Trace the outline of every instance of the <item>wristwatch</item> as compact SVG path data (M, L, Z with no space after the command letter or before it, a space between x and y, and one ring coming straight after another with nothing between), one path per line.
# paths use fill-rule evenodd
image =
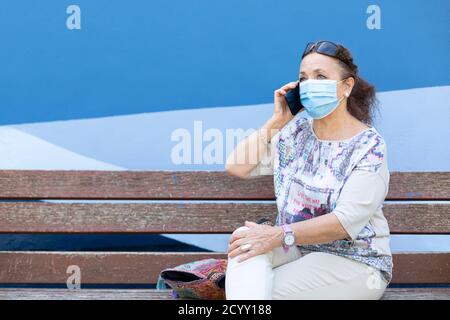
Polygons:
M293 231L289 225L290 224L284 224L282 226L284 233L282 244L283 248L285 252L288 252L289 248L294 245L296 241L294 232Z

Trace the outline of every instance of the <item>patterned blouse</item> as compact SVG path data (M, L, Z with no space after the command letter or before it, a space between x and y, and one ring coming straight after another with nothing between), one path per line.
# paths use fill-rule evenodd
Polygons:
M298 246L303 253L318 251L338 255L364 263L379 270L387 282L391 282L393 265L389 242L389 227L382 211L382 206L388 191L389 173L387 166L386 144L375 128L371 127L346 140L322 140L317 138L312 127L312 120L298 115L273 137L266 154L256 168L252 171L251 176L274 173L274 183L276 200L278 211L276 224L292 223L305 220L325 214L335 214L345 230L350 234L348 238L320 244Z

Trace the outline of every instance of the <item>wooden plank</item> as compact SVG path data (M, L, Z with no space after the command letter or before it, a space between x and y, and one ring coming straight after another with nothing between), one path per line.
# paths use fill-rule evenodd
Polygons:
M440 203L434 203L387 203L383 205L383 212L388 222L391 234L450 234L450 204Z
M141 289L83 289L79 290L57 289L9 288L0 289L0 300L172 300L171 290ZM450 300L450 288L387 288L381 300ZM192 300L190 299L176 299L179 300Z
M197 172L177 171L40 171L26 170L12 171L0 171L0 198L14 198L21 199L25 198L42 199L257 199L261 198L274 199L272 176L266 176L252 180L244 180L230 176L224 172L211 172L201 171Z
M393 260L394 266L392 283L406 284L411 283L450 283L450 252L437 253L423 252L421 253L409 253L393 254Z
M230 203L153 203L141 204L137 203L117 204L104 203L100 204L73 203L69 204L13 202L0 203L0 232L68 232L75 233L106 232L190 233L231 232L244 223L244 217L254 218L272 211L271 217L275 216L276 208L274 203L260 204Z
M274 199L273 184L273 175L268 175L244 180L229 176L226 172L218 171L72 171L21 170L0 170L0 199L146 199ZM388 199L401 200L411 200L415 199L430 200L450 200L450 172L392 172Z
M387 199L396 200L450 200L450 172L392 172L390 178L389 192L387 198Z
M0 252L0 283L56 283L65 284L70 274L66 273L68 266L74 265L79 266L81 273L81 283L92 284L145 284L156 283L159 272L164 268L188 262L212 257L217 258L227 258L223 253L194 253L190 252L184 253L148 252L30 252L15 251L17 252Z
M2 288L0 291L0 300L172 300L171 290L141 289L82 289L78 290L60 289L45 289L23 288ZM179 300L190 300L188 299L176 299Z
M387 289L381 299L382 300L450 300L450 288L387 288Z
M184 252L180 253L158 252L32 252L15 251L11 252L0 252L0 283L9 283L22 284L26 283L57 284L65 284L70 274L66 273L68 267L72 265L79 266L81 273L81 283L90 284L147 284L156 282L158 274L162 269L197 260L209 258L226 258L226 254L213 252L199 253ZM410 283L422 284L439 283L450 283L450 253L396 253L394 257L394 276L392 282L401 284Z
M2 202L0 206L0 233L102 233L106 232L117 233L230 233L240 226L244 224L245 220L255 221L264 215L275 221L277 209L275 203L210 202L202 203L169 203L165 202L149 203L55 203L30 202ZM420 234L429 233L450 234L450 204L436 203L385 203L384 212L389 223L391 233L401 233Z

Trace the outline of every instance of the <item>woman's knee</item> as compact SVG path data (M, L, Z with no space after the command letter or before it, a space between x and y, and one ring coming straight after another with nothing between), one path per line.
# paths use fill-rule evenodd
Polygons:
M245 231L249 229L249 227L245 226L241 226L234 230L232 234L235 234L236 232Z
M232 236L233 235L238 232L247 230L250 228L246 226L242 226L240 227L239 227L232 232ZM236 260L238 258L236 257L232 258L229 258L229 260L232 259ZM232 243L229 243L229 247L231 244Z
M263 253L265 254L260 254L252 257L246 260L247 261L259 260L263 259L264 260L268 258L269 258L270 263L271 262L273 258L273 250ZM232 234L234 234L238 232L249 230L250 228L246 226L241 226L234 230ZM236 256L232 258L228 258L230 264L230 260L237 261L239 257L240 256ZM231 266L231 264L228 265ZM236 263L239 264L241 263Z

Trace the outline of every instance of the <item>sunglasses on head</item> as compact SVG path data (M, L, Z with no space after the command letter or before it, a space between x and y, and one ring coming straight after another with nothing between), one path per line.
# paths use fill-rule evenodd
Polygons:
M302 59L304 58L303 57L312 52L315 52L330 56L340 60L341 61L347 64L347 63L340 58L338 54L340 49L337 44L330 41L318 41L316 42L309 42L306 47L302 55Z

